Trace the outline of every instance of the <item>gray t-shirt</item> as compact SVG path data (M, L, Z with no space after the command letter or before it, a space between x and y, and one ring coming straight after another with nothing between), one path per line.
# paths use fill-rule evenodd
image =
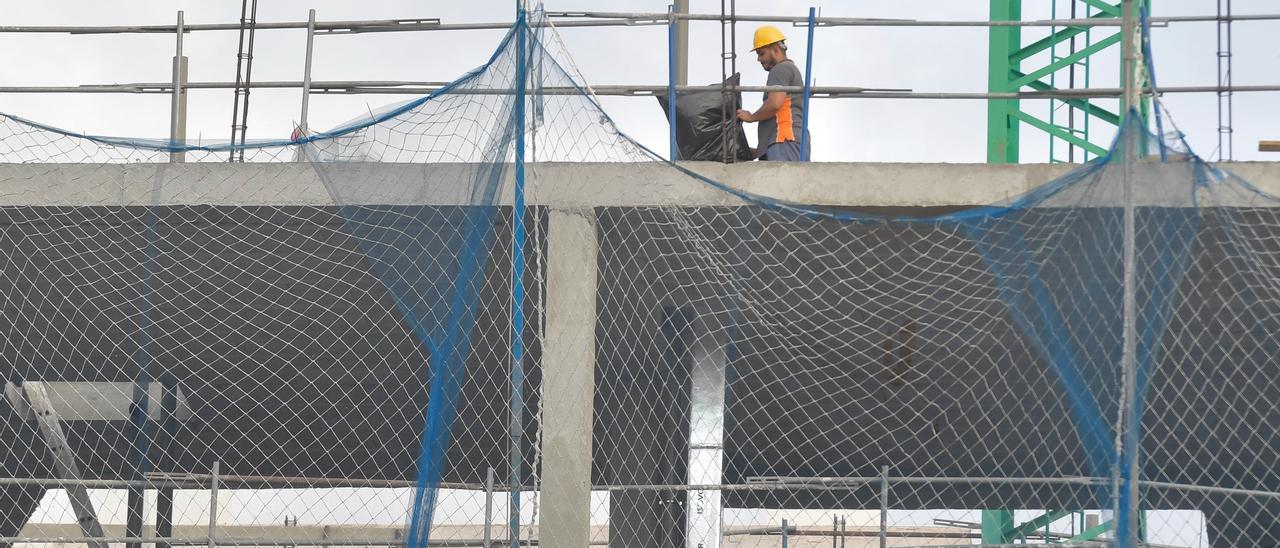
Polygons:
M762 153L773 143L789 141L797 141L802 129L803 117L803 93L788 93L783 105L773 117L759 122L758 129L758 145ZM803 86L803 76L794 63L788 59L777 64L769 72L766 85L773 86ZM765 92L764 99L768 99L768 92Z

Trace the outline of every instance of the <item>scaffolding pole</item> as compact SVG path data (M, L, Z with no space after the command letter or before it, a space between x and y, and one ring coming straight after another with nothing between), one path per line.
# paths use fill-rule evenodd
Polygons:
M675 24L675 47L676 85L688 85L689 65L689 33L688 20L676 19ZM677 16L689 13L689 0L674 0L674 11Z
M171 92L171 116L170 139L171 147L177 148L186 142L186 110L187 105L185 85L187 77L187 59L184 54L184 46L183 42L184 32L184 11L178 11L177 15L175 55L173 59ZM171 152L170 161L174 163L181 163L185 161L185 153L181 151Z
M1136 358L1136 227L1134 200L1134 166L1138 153L1139 135L1145 135L1145 128L1134 127L1138 122L1138 109L1142 96L1140 87L1141 53L1141 30L1138 24L1138 12L1140 5L1139 0L1123 0L1121 4L1122 16L1122 71L1124 120L1121 130L1124 141L1122 146L1123 164L1123 312L1122 357L1121 364L1124 392L1118 429L1117 452L1118 460L1115 471L1114 501L1116 526L1115 535L1120 546L1130 547L1138 545L1138 447L1139 427Z
M512 327L508 441L510 445L508 457L509 483L514 486L522 484L522 469L524 461L522 452L524 396L524 310L525 288L524 284L525 264L524 252L526 236L525 221L525 109L528 68L527 40L528 36L527 12L521 0L517 0L516 46L516 71L514 117L515 132L514 155L514 191L512 213L512 287L510 304ZM520 548L521 490L512 488L509 495L508 535L511 548Z
M811 87L814 41L814 32L816 24L816 7L810 7L807 35L806 63L804 77L804 87L802 103L802 129L799 141L802 160L807 162L811 160L809 148L809 140L808 129L810 118L810 101L812 94L812 85Z
M667 88L669 133L669 161L679 161L676 125L677 113L676 95L677 83L677 36L676 25L670 24L668 28L668 84ZM675 22L676 7L673 3L669 8L670 21Z
M1231 19L1232 11L1231 0L1218 0L1217 48L1218 85L1229 89L1232 85L1232 32ZM1234 160L1233 97L1230 91L1218 92L1218 160Z
M302 88L301 109L299 125L300 134L299 138L304 138L308 133L309 98L311 91L313 48L315 32L315 9L310 9L309 13L306 42Z

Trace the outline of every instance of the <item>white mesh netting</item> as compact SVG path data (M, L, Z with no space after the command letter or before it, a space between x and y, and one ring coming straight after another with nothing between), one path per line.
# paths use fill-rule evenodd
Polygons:
M552 29L517 25L486 64L438 93L388 110L375 120L296 141L247 146L244 163L226 163L230 149L75 135L0 114L0 282L6 403L0 406L0 543L63 539L273 545L464 545L755 546L898 545L1089 541L1191 546L1269 546L1280 542L1277 449L1280 306L1280 201L1130 123L1118 143L1133 142L1137 162L1120 162L1124 148L1005 203L944 209L798 204L745 192L663 161L619 132L587 91ZM1125 356L1125 265L1133 268L1133 353ZM1125 245L1126 210L1133 229L1132 254Z

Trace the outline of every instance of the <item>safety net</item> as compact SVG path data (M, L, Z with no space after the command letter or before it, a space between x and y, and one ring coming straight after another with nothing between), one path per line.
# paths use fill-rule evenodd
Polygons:
M1131 114L1107 155L988 204L956 199L936 207L858 201L897 180L791 181L802 190L712 165L669 163L617 130L573 65L553 26L536 11L516 23L485 64L438 91L333 130L284 141L214 146L81 135L0 113L0 359L7 384L0 419L0 543L490 546L849 546L1088 541L1184 546L1280 545L1280 347L1280 200L1193 153L1178 138ZM936 174L930 191L946 196L954 182Z

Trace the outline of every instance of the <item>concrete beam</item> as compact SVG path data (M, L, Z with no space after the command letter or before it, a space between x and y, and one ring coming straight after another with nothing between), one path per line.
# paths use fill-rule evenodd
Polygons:
M549 214L546 331L542 376L543 425L542 450L541 545L550 548L574 548L588 545L590 538L590 500L595 353L597 256L596 225L594 215L552 209Z
M43 382L53 409L63 422L88 421L126 421L130 419L130 407L133 402L133 382ZM35 416L18 387L8 381L5 385L5 394L16 415L26 420L33 420ZM160 421L163 388L159 382L152 382L149 388L149 417L154 421ZM180 422L188 420L192 412L180 387L176 387L177 403L174 416Z
M328 163L317 166L303 163L192 163L156 165L0 164L0 206L122 206L187 204L257 206L360 204L417 205L470 205L470 189L457 183L475 176L477 166L470 164L436 164L427 169L421 164ZM916 207L985 205L1009 200L1072 170L1070 165L900 164L874 163L750 163L729 165L692 161L682 166L733 188L787 202L827 206ZM696 178L657 162L632 164L611 163L529 164L528 205L567 208L603 206L709 206L742 204L741 200ZM1280 196L1280 162L1245 162L1220 164L1268 193ZM1188 169L1184 162L1159 165L1154 173ZM497 193L505 204L513 193L505 188ZM166 178L156 193L155 177Z

